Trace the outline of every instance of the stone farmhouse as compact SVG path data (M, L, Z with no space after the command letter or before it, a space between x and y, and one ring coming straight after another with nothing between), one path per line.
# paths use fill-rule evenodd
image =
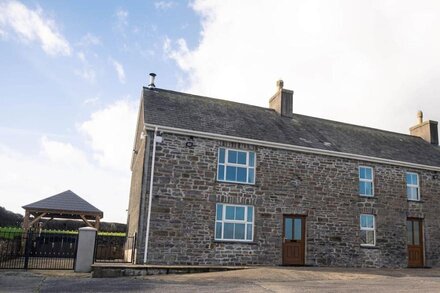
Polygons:
M378 267L427 267L440 266L440 153L436 121L423 121L423 114L418 112L418 123L410 129L410 135L397 133L296 114L292 110L293 91L284 89L282 81L278 81L276 93L269 100L269 108L255 106L156 88L153 75L151 84L142 91L131 167L132 175L128 217L128 236L136 235L135 262L148 264L233 265L292 265Z

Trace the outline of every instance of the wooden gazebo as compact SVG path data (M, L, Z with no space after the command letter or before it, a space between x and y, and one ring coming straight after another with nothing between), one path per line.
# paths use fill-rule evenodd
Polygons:
M81 219L89 226L99 230L100 221L103 217L103 212L70 190L68 190L63 192L41 200L24 206L25 214L23 225L24 230L27 231L39 222L39 220L45 218L50 220L55 218L70 219Z

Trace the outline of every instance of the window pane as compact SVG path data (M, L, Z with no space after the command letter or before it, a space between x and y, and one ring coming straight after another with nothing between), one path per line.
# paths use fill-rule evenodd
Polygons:
M218 180L224 180L224 172L225 168L224 165L219 165L218 168Z
M235 224L235 235L234 239L244 240L245 238L245 224Z
M419 227L419 223L418 221L414 221L413 223L414 229L414 245L420 245L420 236Z
M223 206L222 204L217 204L216 207L216 220L222 220Z
M253 152L249 152L249 166L254 167L255 161L255 153Z
M370 179L371 181L372 177L372 168L365 168L365 177L366 179Z
M417 200L418 198L418 189L415 187L407 187L407 193L408 199L413 200Z
M253 220L253 207L248 207L247 214L247 220L248 222L252 222Z
M366 244L373 245L374 245L374 231L366 231Z
M238 167L236 168L237 170L237 180L235 181L243 182L247 182L247 179L246 168L242 168Z
M407 243L408 245L412 245L413 243L413 236L412 221L407 221Z
M374 231L361 230L360 232L361 244L375 245L374 244Z
M219 163L224 163L225 161L225 150L224 148L220 148L219 153Z
M407 184L413 184L410 182L412 182L411 178L411 174L410 173L406 173L406 180Z
M237 163L240 164L246 165L246 160L247 152L238 152L238 156Z
M366 194L366 182L362 181L360 181L359 184L359 194L364 195Z
M361 244L366 244L366 232L368 231L364 230L361 230L360 233Z
M245 208L243 207L236 207L235 216L235 220L243 220L244 222L245 216Z
M370 227L370 223L373 223L370 220L371 215L361 215L361 227L363 228L372 228L372 226Z
M252 231L253 229L252 224L247 224L247 234L246 239L248 240L252 240Z
M222 228L222 223L220 222L216 222L215 231L215 238L217 239L221 239L222 237L221 238Z
M227 166L226 171L226 180L229 181L236 181L236 170L237 168L235 167Z
M235 218L235 207L233 206L226 206L226 212L225 219L230 220L234 220Z
M360 174L360 178L365 179L366 178L365 173L365 168L364 167L360 167L359 170Z
M237 152L238 151L230 150L228 152L228 162L231 163L237 163Z
M295 219L294 220L294 240L301 240L302 238L302 219L298 218L297 218Z
M369 228L374 228L374 223L373 216L371 215L365 215L366 219L366 226L364 227Z
M372 188L372 182L366 182L365 187L366 188L365 191L365 195L371 195L373 194L372 190L373 186Z
M254 183L254 170L253 168L249 168L248 170L249 174L248 173L249 178L248 179L248 183Z
M225 223L224 226L224 239L233 239L234 231L234 224L230 223Z
M292 234L293 228L292 230L293 223L293 219L291 218L285 218L285 239L288 240L292 240L293 236Z

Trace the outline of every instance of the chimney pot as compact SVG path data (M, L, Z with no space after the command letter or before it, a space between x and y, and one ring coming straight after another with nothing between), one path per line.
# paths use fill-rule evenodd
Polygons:
M417 118L418 124L422 124L423 122L423 113L420 109L417 113Z
M283 89L284 84L283 80L279 79L281 80L279 80L276 82L277 90L279 90Z
M156 75L155 73L151 73L149 74L150 78L150 82L148 86L146 86L150 89L154 89L156 87L155 84L155 79Z

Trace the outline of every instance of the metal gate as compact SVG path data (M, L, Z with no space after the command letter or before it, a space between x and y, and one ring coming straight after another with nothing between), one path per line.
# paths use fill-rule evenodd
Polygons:
M106 235L97 235L96 237L94 261L98 263L106 262L109 263L132 263L134 259L134 249L136 240L136 236L128 237L124 236Z
M78 234L73 234L51 233L45 232L39 233L30 231L26 233L20 232L2 232L0 235L0 269L63 269L70 270L74 269L74 262L76 257Z

